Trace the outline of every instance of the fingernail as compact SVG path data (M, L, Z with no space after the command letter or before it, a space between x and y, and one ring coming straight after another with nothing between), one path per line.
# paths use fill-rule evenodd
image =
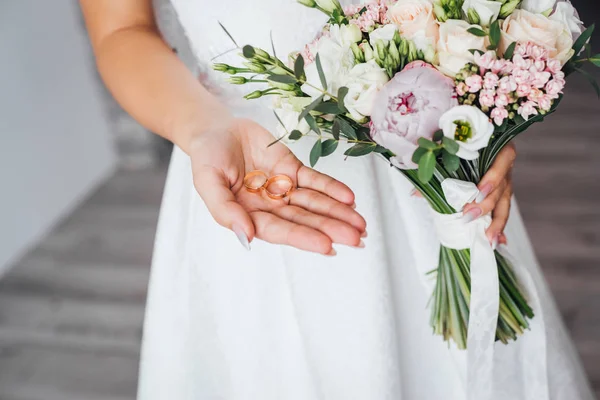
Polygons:
M326 256L333 256L337 255L337 251L336 250L332 248L332 249L328 254L327 252Z
M492 238L491 245L492 249L496 249L496 248L498 245L498 240L499 234L496 234L493 239Z
M361 239L359 243L356 247L359 248L365 248L365 244Z
M357 208L355 201L351 206L351 208L356 209L356 206Z
M481 188L479 193L475 200L476 203L480 203L484 201L488 194L489 195L491 193L492 189L492 185L490 184L486 184Z
M236 225L235 224L232 228L232 229L239 241L245 249L249 251L251 250L249 240L244 230L240 227Z
M469 223L480 217L482 213L482 209L478 207L474 207L464 214L463 218L465 222L465 223Z
M410 193L410 196L413 197L418 196L419 192L416 188L413 188Z
M368 236L368 234L366 230L361 234L361 238L367 238Z

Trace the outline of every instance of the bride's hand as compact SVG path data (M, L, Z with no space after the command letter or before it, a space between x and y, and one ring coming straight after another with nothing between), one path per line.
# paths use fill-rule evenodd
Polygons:
M511 174L516 155L515 145L511 143L502 149L491 167L482 179L478 186L480 193L479 201L471 204L467 205L463 211L466 217L472 220L491 212L492 218L492 222L486 233L491 243L506 243L506 238L503 232L509 217L511 204L512 190Z
M303 165L284 144L278 143L268 148L274 138L268 131L253 121L242 119L232 119L221 127L192 138L188 147L191 159L195 186L215 220L221 225L234 231L244 246L249 248L249 244L255 237L271 243L289 245L300 249L328 255L335 255L332 244L336 243L358 247L365 246L360 238L366 236L366 222L354 209L354 194L347 186L336 180ZM252 170L263 170L267 175L284 174L290 177L296 187L285 200L274 200L261 193L248 192L242 183L245 175Z

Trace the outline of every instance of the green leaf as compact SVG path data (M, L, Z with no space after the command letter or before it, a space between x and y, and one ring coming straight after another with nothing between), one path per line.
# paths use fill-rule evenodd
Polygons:
M600 97L600 87L597 82L595 77L586 71L580 68L575 68L575 70L582 74L590 83L594 89L598 97L599 99Z
M311 150L309 160L310 158L310 163L311 167L314 167L318 161L322 154L322 144L321 139L318 139L313 146Z
M239 47L239 46L232 36L220 21L218 21L218 23L223 30L226 34L231 40L238 49Z
M305 73L304 69L305 63L304 59L302 55L298 54L294 64L294 72L297 79L300 80L304 77Z
M291 140L299 140L303 135L300 131L296 130L294 130L289 134L288 138Z
M426 183L430 181L433 175L436 163L436 159L435 154L431 151L426 152L420 159L418 165L418 175L417 173L419 179L422 183Z
M420 147L416 149L412 156L412 161L417 164L418 164L420 160L423 155L429 152L430 151L424 148Z
M488 50L496 50L497 48L497 46L495 45L490 45L485 48Z
M438 142L443 139L444 135L442 130L439 130L435 132L433 136L433 140L434 142Z
M325 157L330 155L337 149L338 145L338 141L333 139L326 139L322 144L322 152L321 157Z
M323 102L318 105L314 108L314 111L317 111L326 114L336 115L341 113L342 112L339 107L337 103L329 101L327 102Z
M486 32L481 29L474 27L470 28L467 31L472 34L479 37L484 37L488 35Z
M371 137L370 136L370 129L366 127L360 126L360 127L356 129L357 137L358 140L363 141L372 141Z
M511 60L513 57L515 48L517 43L515 42L514 42L509 45L504 54L504 59L509 60Z
M381 145L376 145L374 152L385 154L383 153L392 153L389 150L384 147L380 146Z
M274 32L270 31L270 40L273 54L273 58L277 59L277 56L274 43L273 37L273 33Z
M319 135L321 135L321 131L315 119L312 115L308 114L304 117L304 118L311 129L313 131Z
M339 118L335 119L339 122L341 133L343 133L347 138L355 140L357 139L356 131L345 119L341 118Z
M435 150L438 148L438 144L435 143L423 137L422 137L420 138L419 138L417 143L418 143L420 147L430 150Z
M447 152L451 154L455 154L458 152L459 148L459 144L454 140L450 138L446 137L445 136L442 140L442 144L444 148Z
M592 25L587 28L578 38L575 42L572 47L575 52L575 55L578 55L590 38L594 30L595 26L593 23Z
M501 31L499 23L499 20L495 20L490 26L489 39L490 37L490 44L496 47L499 45L501 37Z
M253 47L249 45L245 45L247 46L244 46L242 52L244 57L248 59L250 59L254 57L255 55L255 51Z
M294 77L286 75L279 75L273 74L267 76L267 79L271 81L286 84L294 84L298 81Z
M588 60L595 65L595 66L600 67L600 54L596 54L596 55L589 57L589 59Z
M449 172L453 172L457 170L460 166L460 161L459 157L446 151L445 150L442 154L442 159L445 169Z
M467 50L472 54L475 55L477 53L484 54L484 51L483 51L479 49L471 49Z
M317 69L321 83L323 90L327 90L327 82L323 71L322 66L320 59L320 55L317 53L315 60Z
M374 143L370 144L364 143L358 143L352 147L347 150L344 154L347 156L355 157L362 156L372 153L376 149L377 145Z
M300 121L310 114L310 112L314 110L314 108L318 106L322 101L324 96L320 96L307 106L306 106L300 114L298 118L298 121Z
M339 140L340 136L340 125L339 120L335 119L333 124L331 134L332 132L332 135L335 140Z
M348 93L349 89L346 87L340 87L338 91L338 104L343 113L349 112L348 111L345 106L344 103L345 98Z

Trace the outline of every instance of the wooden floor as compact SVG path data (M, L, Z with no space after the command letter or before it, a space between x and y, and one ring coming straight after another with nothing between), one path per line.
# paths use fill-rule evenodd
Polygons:
M92 196L37 247L24 257L0 283L0 400L134 400L144 303L155 227L165 172L164 167L140 172L119 172ZM555 295L596 391L600 394L600 208L597 198L600 194L600 158L597 150L600 145L600 104L590 89L575 81L559 113L531 132L519 144L519 156L515 179L516 191L533 241Z

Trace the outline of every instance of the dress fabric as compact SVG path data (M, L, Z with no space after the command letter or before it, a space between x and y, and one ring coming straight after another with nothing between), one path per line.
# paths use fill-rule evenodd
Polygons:
M355 191L358 210L367 220L369 234L364 250L337 246L337 257L326 257L255 240L249 253L238 243L233 233L216 224L193 187L189 157L175 148L165 189L157 234L144 329L138 396L139 400L465 400L465 354L432 335L427 304L430 295L418 266L437 264L438 245L427 203L409 195L412 188L402 175L374 156L347 160L336 154L320 161L317 168L347 184ZM189 41L192 52L178 50L208 86L220 95L238 115L255 119L271 130L277 123L266 103L242 100L240 88L225 84L210 68L212 60L240 65L234 43L218 25L220 21L240 45L250 43L270 50L271 31L279 58L310 41L326 19L318 12L298 5L294 0L155 0L157 18L168 40ZM511 345L496 344L494 367L494 399L540 400L527 396L537 379L528 376L523 348L533 346L540 334L546 334L549 390L551 400L592 400L594 396L537 263L515 204L506 233L513 256L524 261L538 286L546 332L528 332ZM312 143L300 141L290 147L305 162Z

